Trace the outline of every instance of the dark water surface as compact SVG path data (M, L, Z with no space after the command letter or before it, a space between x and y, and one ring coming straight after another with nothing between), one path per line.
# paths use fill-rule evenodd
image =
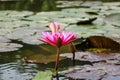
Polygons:
M48 56L54 55L55 58L56 54L56 49L53 47L48 45L44 45L36 46L24 44L24 47L22 48L18 51L4 53L0 53L0 80L27 80L33 77L37 72L47 70L54 71L55 60L47 64L43 62L44 63L36 63L38 64L30 63L26 63L22 60L25 56L29 56L27 57L31 56L41 54L45 56L46 56L46 61ZM68 59L63 59L65 60L61 60L59 64L60 64L59 66L60 72L61 70L65 70L69 67L72 66L72 60ZM42 46L47 47L48 50L52 50L51 49L55 52L51 54L51 53L39 47ZM78 65L88 64L88 62L84 62L86 63L82 62L76 61L76 65L80 64ZM58 78L60 78L60 80L65 80L62 78L66 78L62 76ZM53 78L55 80L56 80L54 76ZM61 51L61 52L65 52L66 51ZM41 57L38 58L41 59L42 55ZM65 50L67 51L69 50Z

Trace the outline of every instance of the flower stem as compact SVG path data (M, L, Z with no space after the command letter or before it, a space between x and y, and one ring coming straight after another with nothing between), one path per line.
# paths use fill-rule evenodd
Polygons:
M69 48L73 55L73 67L75 64L75 48L73 44L71 42L69 45Z
M59 60L60 48L59 46L57 49L56 60L55 68L57 74L58 72L58 68Z
M59 76L57 72L56 75L56 80L59 80Z
M71 53L73 54L73 66L75 66L75 52Z

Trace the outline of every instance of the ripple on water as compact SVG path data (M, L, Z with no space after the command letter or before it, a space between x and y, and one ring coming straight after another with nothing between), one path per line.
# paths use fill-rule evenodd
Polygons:
M34 64L21 64L14 62L10 63L2 64L0 66L0 80L27 80L33 77L38 71L37 69L36 71L36 65Z

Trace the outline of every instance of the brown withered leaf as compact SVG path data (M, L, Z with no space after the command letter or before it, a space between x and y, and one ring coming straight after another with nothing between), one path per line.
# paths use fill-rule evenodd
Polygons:
M107 37L103 36L92 36L88 38L88 41L92 44L90 45L96 48L103 48L116 49L120 49L120 44L113 40Z
M95 48L101 48L110 49L114 52L115 51L119 51L120 49L120 42L119 44L120 40L118 39L113 39L108 37L102 36L91 36L89 37L83 42L79 44L75 45L77 49L82 49Z

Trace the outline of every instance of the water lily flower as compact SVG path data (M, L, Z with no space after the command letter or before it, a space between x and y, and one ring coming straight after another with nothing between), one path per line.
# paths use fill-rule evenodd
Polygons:
M53 46L57 47L57 53L56 62L55 69L57 73L58 67L58 63L59 59L60 49L61 47L70 43L76 40L77 38L77 34L74 35L73 32L67 32L69 33L65 32L60 32L62 33L58 32L51 33L49 32L45 32L41 33L43 34L41 38L38 39ZM54 29L53 31L55 31ZM57 29L56 28L56 30L57 30Z
M64 30L65 30L65 28L61 26L60 26L58 22L54 22L50 24L49 27L52 32L52 33L57 32Z
M60 26L58 22L54 22L50 24L49 27L52 32L53 33L57 32L61 32L61 31L65 30L65 27ZM69 45L69 48L73 55L73 65L75 65L75 60L74 62L75 54L75 48L73 44L71 42Z
M61 32L63 33L56 32L52 34L48 32L44 32L42 33L43 35L40 39L40 40L53 46L59 47L58 46L58 42L61 43L61 46L60 47L65 45L76 40L77 35L74 35L73 32L67 32L69 33ZM59 41L60 39L60 42Z

